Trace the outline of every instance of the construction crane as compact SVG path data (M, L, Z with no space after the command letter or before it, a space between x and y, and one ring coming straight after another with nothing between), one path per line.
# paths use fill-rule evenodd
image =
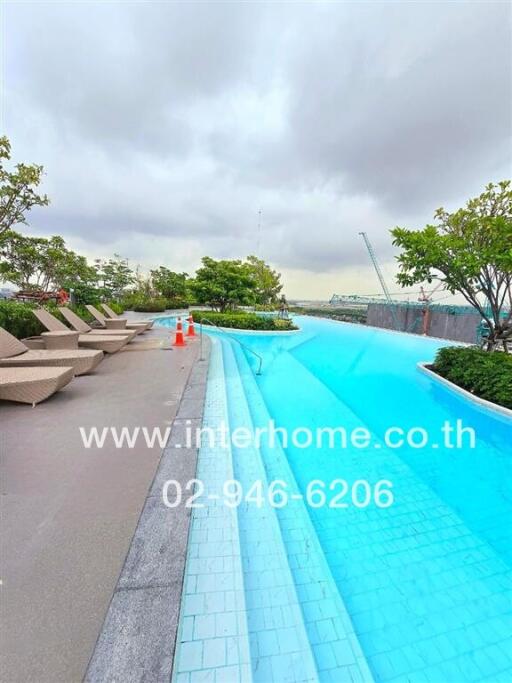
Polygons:
M444 283L441 280L436 286L436 287L429 292L425 291L423 286L420 287L420 294L417 301L430 305L433 301L433 296L435 293Z
M395 328L397 330L401 328L396 312L395 307L381 269L376 256L375 252L366 232L358 233L362 236L369 254L383 291L388 304L389 304Z

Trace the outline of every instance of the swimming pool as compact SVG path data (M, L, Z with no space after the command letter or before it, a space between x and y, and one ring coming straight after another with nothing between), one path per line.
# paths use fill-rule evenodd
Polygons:
M290 500L282 509L246 503L228 509L219 501L211 501L201 510L194 510L174 676L177 681L211 680L432 682L505 681L512 680L511 575L512 547L511 420L471 404L418 371L416 363L433 359L436 349L446 342L301 316L299 333L279 335L239 334L238 338L263 357L263 375L255 376L256 359L235 342L215 332L204 423L226 420L231 428L264 426L271 417L277 427L314 429L327 427L366 428L373 436L370 448L331 449L293 445L271 448L265 441L253 448L200 449L198 477L217 486L222 477L239 480L245 491L254 480L285 481ZM304 501L312 481L332 482L341 478L349 482L391 480L394 500L390 507L310 505ZM422 426L433 439L426 448L387 448L382 437L389 427L407 431ZM459 420L476 433L475 448L447 448L440 438L442 424Z

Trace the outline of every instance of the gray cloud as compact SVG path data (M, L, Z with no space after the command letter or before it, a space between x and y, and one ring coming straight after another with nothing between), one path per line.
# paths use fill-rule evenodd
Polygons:
M421 207L463 191L473 182L487 177L495 171L501 149L509 151L512 120L510 66L510 7L506 5L450 3L445 6L405 4L358 6L347 16L339 15L326 31L323 22L313 34L314 41L309 52L303 48L297 55L291 90L294 94L291 110L293 145L309 166L326 175L337 174L345 181L347 191L367 191L399 211L404 207Z
M45 163L51 208L32 212L32 230L80 238L96 254L122 243L126 254L136 258L140 242L155 265L172 251L173 240L190 247L190 254L207 253L218 256L242 256L257 249L277 266L319 273L367 262L356 232L367 229L384 260L392 256L387 230L397 223L422 225L440 203L455 206L479 191L484 183L509 174L511 126L510 7L503 3L363 3L359 4L171 3L39 3L8 4L5 12L4 127L12 139L15 157ZM256 235L257 211L263 209L261 236Z

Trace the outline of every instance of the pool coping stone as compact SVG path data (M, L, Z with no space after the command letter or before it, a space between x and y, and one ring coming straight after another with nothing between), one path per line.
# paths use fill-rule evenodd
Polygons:
M512 418L512 410L500 405L479 397L461 387L435 372L432 368L432 363L425 362L421 362L416 365L420 371L431 378L434 381L444 386L453 392L475 404L480 407L492 412L507 417Z
M170 478L176 479L183 486L195 476L198 452L196 447L180 447L185 443L186 429L201 425L206 390L211 344L207 342L204 348L204 360L197 360L192 367L171 430L170 436L164 449L153 481L151 485L99 636L88 666L84 681L90 683L98 681L156 681L170 680L175 648L183 586L190 521L190 509L183 506L167 509L160 498L164 481Z

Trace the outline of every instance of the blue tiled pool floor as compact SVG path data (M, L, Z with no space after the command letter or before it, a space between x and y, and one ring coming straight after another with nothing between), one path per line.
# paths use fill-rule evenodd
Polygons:
M202 446L197 476L208 484L207 490L220 492L225 479L238 478L246 489L254 480L285 480L289 491L303 494L310 479L387 479L394 482L395 504L389 508L314 509L292 500L282 509L260 509L249 503L236 509L205 499L205 507L193 511L178 647L174 667L174 680L184 683L199 681L328 681L344 683L451 683L476 682L510 683L512 679L512 579L508 554L504 484L497 487L498 494L480 514L475 500L465 501L464 493L452 494L439 454L422 460L411 454L382 449L368 456L348 449L341 456L316 449L269 448L264 442L260 449L212 449ZM361 402L341 399L331 374L321 378L309 368L307 345L298 340L268 354L266 370L261 378L255 378L248 358L236 343L216 341L213 346L204 424L227 421L231 427L264 425L271 415L278 425L327 426L333 419L347 427L368 424L365 405L376 403L373 394ZM486 453L497 445L503 478L511 467L503 460L501 422ZM475 479L480 463L462 477L468 496L478 496ZM363 357L354 350L354 361L346 361L343 390L354 382L353 370ZM416 413L434 404L423 386L421 394L409 387L417 402L426 397L424 406L413 405ZM496 474L483 473L488 492L496 485ZM446 470L456 475L459 465L451 457ZM443 394L442 410L454 410ZM488 468L493 467L497 457L489 455ZM376 369L367 374L371 385ZM268 341L255 347L261 353ZM365 373L358 378L364 387ZM313 338L309 328L307 343Z

